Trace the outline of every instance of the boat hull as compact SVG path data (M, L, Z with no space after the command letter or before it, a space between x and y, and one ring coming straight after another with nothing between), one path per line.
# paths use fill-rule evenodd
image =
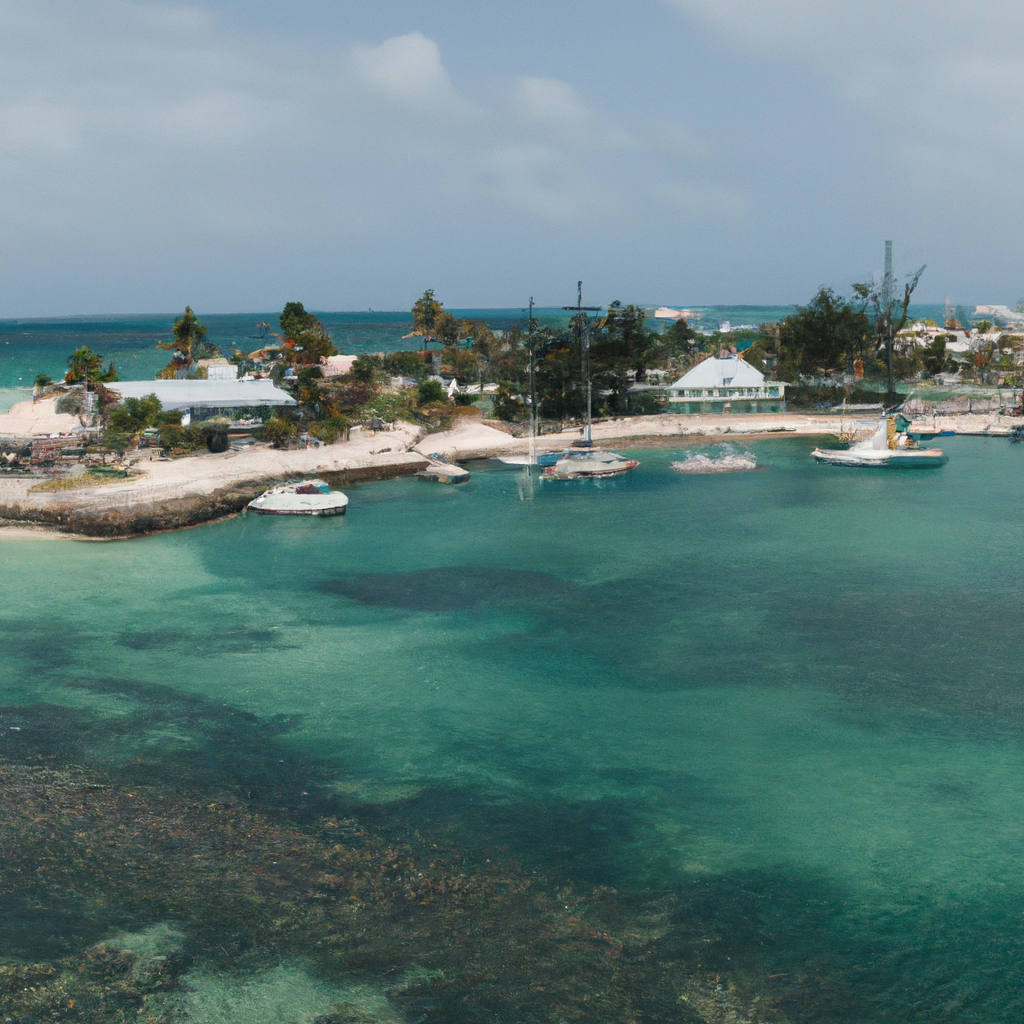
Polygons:
M811 454L815 461L825 464L863 468L871 467L882 468L936 468L948 462L948 456L939 449L926 449L905 451L875 450L838 450L814 449Z

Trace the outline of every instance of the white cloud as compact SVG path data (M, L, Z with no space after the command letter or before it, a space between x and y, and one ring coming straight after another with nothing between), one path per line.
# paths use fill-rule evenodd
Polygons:
M911 139L934 133L933 155L944 150L948 156L960 146L991 143L997 151L1019 153L1024 147L1024 137L1017 128L1024 117L1024 5L1004 0L877 0L771 0L666 0L670 5L715 29L721 36L767 59L808 65L830 82L848 107L870 117L894 140Z
M352 62L356 73L362 81L398 101L418 107L458 107L464 103L453 87L447 71L443 66L438 45L418 32L414 32L386 40L378 46L357 45L352 52Z
M586 126L592 118L591 113L581 101L576 90L568 83L555 79L527 77L520 80L513 93L513 100L516 107L525 117L566 125Z
M291 280L334 292L327 304L354 302L337 293L339 279L362 281L367 301L380 303L380 293L369 290L373 274L392 279L406 265L433 266L443 258L451 273L480 274L482 261L469 254L516 226L527 263L530 250L584 237L591 252L614 246L621 233L644 225L666 233L712 217L735 217L736 193L699 144L679 145L687 130L635 122L626 127L590 109L568 81L537 77L482 83L481 97L456 90L436 42L415 31L373 44L238 34L195 6L106 0L79 7L43 0L7 0L0 8L0 270L8 289L0 298L0 314L110 308L173 308L182 304L160 296L217 292L218 281L245 277L252 292L217 297L221 306L274 305Z

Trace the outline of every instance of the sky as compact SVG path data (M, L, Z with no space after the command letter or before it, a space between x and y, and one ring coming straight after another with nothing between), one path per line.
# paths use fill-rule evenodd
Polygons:
M1024 295L1024 5L996 0L573 0L208 0L201 2L1 0L0 5L0 318L175 311L188 304L205 313L276 309L295 299L316 310L406 309L426 287L452 308L559 305L573 301L581 278L587 303L776 304L805 303L822 284L848 295L850 284L881 273L885 239L892 239L897 277L927 265L915 301L1014 304Z

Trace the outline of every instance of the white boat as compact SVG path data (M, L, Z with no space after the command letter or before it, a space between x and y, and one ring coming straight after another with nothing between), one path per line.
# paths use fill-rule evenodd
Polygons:
M328 516L345 515L349 499L344 493L331 491L329 485L321 480L315 479L294 484L282 485L269 489L249 503L247 508L259 514Z
M465 469L450 462L438 453L428 456L428 466L418 471L416 476L436 482L447 484L456 484L465 482L470 479L470 473Z
M623 474L630 471L640 465L637 460L628 459L616 453L594 450L571 453L558 460L555 464L544 469L544 477L550 479L569 479L609 477Z
M862 467L915 468L942 466L949 460L942 450L921 448L904 434L894 435L890 420L882 420L872 437L867 440L851 445L847 450L814 448L811 455L817 462L834 465ZM897 446L890 448L890 442Z

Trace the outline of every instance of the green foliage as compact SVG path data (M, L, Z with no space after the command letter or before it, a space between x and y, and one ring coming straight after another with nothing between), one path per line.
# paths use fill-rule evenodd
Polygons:
M483 396L479 392L475 393L455 393L454 400L456 406L465 407L470 406L477 402Z
M301 302L287 302L279 318L283 335L291 345L286 348L290 361L300 365L317 365L323 358L337 354L329 332L319 319L313 314L305 310Z
M988 320L982 320L974 324L974 330L980 334L984 334L993 330L994 324Z
M698 335L689 326L685 319L681 319L674 322L661 337L667 354L675 358L689 354L703 337Z
M871 324L865 314L854 309L843 297L835 295L831 288L822 287L807 306L797 308L797 312L782 321L778 329L779 363L778 378L795 380L798 374L817 374L846 369L851 371L854 358L862 358L872 334Z
M350 375L353 380L371 384L375 382L379 366L379 360L375 357L369 354L360 354L356 359L350 371Z
M418 377L424 372L425 364L420 353L416 351L400 351L387 354L383 357L381 364L383 369L393 375L398 376Z
M160 426L159 435L161 447L166 450L184 449L190 451L199 450L207 446L207 436L203 429L198 426L181 427L179 417L179 423L167 423Z
M447 394L441 382L432 378L428 378L420 382L417 391L417 404L420 406L447 401Z
M295 431L293 424L279 417L271 417L260 430L260 440L271 443L276 448L282 447L294 435Z
M508 382L501 382L496 393L493 398L493 414L496 419L512 422L522 421L528 413L528 406L516 387Z
M432 289L427 289L420 298L414 304L411 311L413 316L414 328L412 333L430 339L434 337L437 321L443 310L442 303L436 300Z
M319 421L311 426L311 433L320 438L327 444L333 444L340 436L344 441L348 438L351 424L349 418L345 416L332 416Z
M360 417L366 419L379 418L387 422L393 422L400 419L416 421L409 400L409 393L405 391L396 392L379 392L363 405L360 411Z
M47 374L41 373L34 378L34 386L41 389L47 387L53 383L53 380Z
M940 335L935 337L930 345L924 350L923 357L924 368L928 374L933 376L943 372L948 368L951 361L946 349L947 340L945 336Z
M123 458L124 453L132 446L132 433L109 427L103 431L102 443L105 450L117 453L119 457Z
M219 350L212 346L204 346L207 329L195 315L190 306L186 306L184 314L174 324L172 330L175 339L171 342L156 344L158 349L171 351L175 353L166 367L161 372L161 376L174 377L180 371L189 372L197 358L209 358L213 356L201 356L197 353L201 347L209 348L213 353L219 355Z
M67 360L69 368L64 379L66 383L73 384L86 382L100 384L118 381L117 371L113 363L109 363L106 371L103 370L103 356L93 352L86 346L80 346Z
M127 434L136 434L150 426L155 425L162 410L162 404L154 393L142 398L127 397L111 411L108 420L110 430Z

